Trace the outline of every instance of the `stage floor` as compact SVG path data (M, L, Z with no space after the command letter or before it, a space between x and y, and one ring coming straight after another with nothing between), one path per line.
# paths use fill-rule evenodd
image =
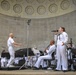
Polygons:
M6 70L0 70L0 75L76 75L76 71L72 71L64 72L61 71L57 72L59 71L46 70L32 70L28 69L30 70L14 70L10 71Z

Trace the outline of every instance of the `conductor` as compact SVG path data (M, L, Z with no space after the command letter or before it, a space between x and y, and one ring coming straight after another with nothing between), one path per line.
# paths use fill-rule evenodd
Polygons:
M14 36L12 32L11 34L10 32L9 37L7 41L8 51L10 55L10 58L6 67L13 67L13 65L12 65L14 61L15 55L14 47L20 46L20 44L15 42L13 38Z

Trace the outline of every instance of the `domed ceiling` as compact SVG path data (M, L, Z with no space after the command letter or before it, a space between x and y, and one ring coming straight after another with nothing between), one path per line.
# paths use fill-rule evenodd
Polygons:
M76 10L76 0L0 0L0 13L5 15L18 17L25 18L46 18L58 16L71 12L75 10Z

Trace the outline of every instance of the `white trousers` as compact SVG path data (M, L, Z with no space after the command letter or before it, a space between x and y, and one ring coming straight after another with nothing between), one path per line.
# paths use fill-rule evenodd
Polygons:
M8 62L7 67L8 67L13 64L15 57L15 53L13 47L9 47L8 49L10 56L10 58Z
M62 70L68 70L67 55L66 50L66 46L64 45L65 46L59 45L57 45L57 68L55 69L60 70L61 70L61 64L62 66Z
M43 56L40 56L37 61L35 65L34 66L38 68L39 68L42 63L43 66L44 61L42 60L47 59L52 59L51 55L47 55ZM43 67L45 67L44 65Z

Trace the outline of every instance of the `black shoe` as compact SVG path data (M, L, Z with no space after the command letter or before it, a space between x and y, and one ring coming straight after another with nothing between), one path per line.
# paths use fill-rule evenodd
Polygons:
M68 72L68 70L63 70L63 72Z
M60 70L54 69L56 70L53 71L62 71Z
M35 67L34 66L33 70L39 70L39 68Z
M41 68L44 70L45 70L48 68L46 67Z
M31 69L31 66L27 66L28 69Z

